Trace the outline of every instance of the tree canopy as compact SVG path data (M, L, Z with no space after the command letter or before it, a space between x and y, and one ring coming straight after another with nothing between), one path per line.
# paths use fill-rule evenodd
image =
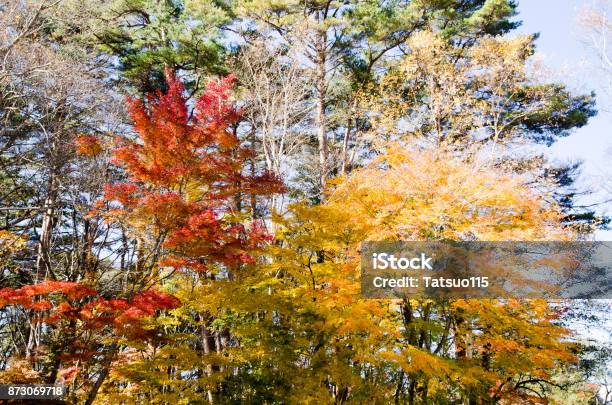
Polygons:
M0 382L8 384L62 384L67 387L66 403L101 404L293 403L498 404L561 403L570 396L586 404L597 396L585 376L607 360L575 341L568 313L586 309L571 303L516 299L365 299L360 292L360 254L363 241L582 241L607 220L575 206L572 185L578 165L552 163L533 146L550 145L585 124L595 115L595 94L581 94L533 73L537 35L516 35L517 3L506 0L320 1L58 0L0 1L0 77Z

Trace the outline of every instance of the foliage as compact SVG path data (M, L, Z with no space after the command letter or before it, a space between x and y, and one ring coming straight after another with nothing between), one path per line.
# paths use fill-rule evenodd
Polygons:
M537 144L550 145L560 138L569 134L571 129L583 126L596 112L594 108L594 95L574 95L561 84L542 82L533 71L536 67L529 61L534 49L534 36L496 37L481 37L467 49L459 49L447 42L440 33L423 32L414 35L407 43L413 51L376 83L360 93L361 109L367 112L372 125L361 137L366 150L376 146L380 139L407 139L417 137L434 144L451 145L465 155L486 154L498 165L505 166L520 173L530 172L541 186L554 192L554 197L566 212L566 222L580 223L586 228L603 223L592 211L575 208L576 191L571 187L579 172L579 165L555 165L544 162L540 152L517 152L520 148Z
M137 140L121 139L114 153L115 164L122 166L128 175L128 180L108 185L105 193L104 216L110 220L121 222L136 240L139 258L134 276L138 283L154 283L171 278L170 286L186 303L170 317L160 320L169 342L159 346L138 345L120 354L111 378L118 379L116 387L123 386L121 377L138 383L133 387L139 392L116 392L109 386L105 397L114 402L136 395L145 401L193 398L214 387L215 376L212 371L219 358L215 353L222 351L218 328L218 313L206 303L221 304L211 296L205 303L194 299L192 295L181 295L216 281L238 280L256 260L254 256L270 239L260 221L250 219L257 210L257 199L282 190L280 182L267 172L257 175L245 175L244 164L251 151L242 147L231 127L241 114L229 101L233 80L231 76L211 82L195 104L193 113L189 112L183 84L167 71L168 91L151 94L146 101L136 99L130 101L130 112L139 136ZM132 360L137 354L146 361L135 365Z
M61 10L54 19L53 35L60 40L69 42L72 38L91 47L96 47L105 53L114 57L117 61L109 61L115 65L118 60L121 78L130 90L141 96L165 87L164 68L170 68L189 78L186 84L191 91L202 90L206 74L218 74L225 71L223 55L225 51L221 42L220 29L230 21L231 11L223 2L213 1L171 0L115 0L103 2L92 0L79 1L65 0Z
M516 3L504 0L448 1L313 1L309 2L293 1L280 2L263 0L236 1L236 14L246 24L245 35L247 41L259 37L268 42L277 42L300 51L297 58L310 73L311 80L308 88L312 95L313 117L310 126L313 132L312 139L305 148L311 157L298 166L299 173L296 193L314 201L320 201L323 195L322 190L327 179L339 173L345 173L358 164L358 156L364 152L360 148L359 134L367 127L367 114L357 108L354 92L362 90L377 79L380 73L395 65L397 55L408 52L406 41L419 31L428 28L442 31L448 41L459 49L467 48L477 38L488 34L492 35L503 34L519 23L509 21L515 13Z
M578 166L553 167L542 155L519 155L522 146L548 145L586 123L595 114L593 95L574 94L562 85L537 79L532 70L536 36L505 35L517 26L515 2L504 0L333 1L49 0L0 2L0 80L0 380L4 383L62 383L68 387L68 403L330 403L493 404L586 402L593 399L595 387L576 381L603 376L608 355L600 348L573 341L571 313L581 310L579 319L596 317L589 307L535 300L365 300L360 295L360 243L366 240L443 240L529 241L574 240L587 237L592 228L574 226L576 221L593 222L589 214L574 211L576 192L570 189Z
M267 303L277 297L288 302L267 315L271 334L273 329L278 339L288 336L297 349L290 351L297 355L274 366L277 376L293 376L296 368L304 368L298 389L301 402L342 402L349 398L357 402L451 403L472 398L511 402L520 397L526 400L550 377L555 365L573 362L573 356L561 339L567 332L553 323L558 314L543 301L448 301L416 300L387 302L359 299L359 246L362 240L422 240L480 238L487 240L541 240L572 237L559 223L560 214L531 191L508 177L494 174L482 165L465 163L444 151L390 145L386 153L366 168L355 172L331 191L324 205L311 207L300 204L294 206L288 217L275 219L284 225L278 238L284 243L271 249L276 258L269 266L266 282L257 284ZM240 340L259 345L261 333L252 338ZM275 357L265 356L262 367Z
M367 168L355 172L331 191L324 206L293 205L288 216L274 218L282 226L277 236L280 243L269 247L266 253L272 260L240 271L236 276L194 283L183 277L172 286L185 305L163 321L175 338L160 347L141 348L142 361L123 362L112 375L119 387L125 379L137 385L129 392L111 390L106 398L117 402L134 395L148 402L152 391L162 401L194 403L208 390L208 397L221 402L293 402L314 403L347 401L385 403L393 401L450 403L467 398L489 398L493 401L531 400L546 394L556 366L573 364L574 356L562 339L568 332L554 323L558 315L545 301L448 301L416 300L384 302L359 298L359 245L362 240L441 239L481 238L486 240L568 238L572 235L560 225L558 212L510 176L491 174L485 166L466 164L448 152L390 145L387 153ZM222 351L202 357L199 345L187 331L207 325L222 344ZM195 318L193 313L207 314L208 318Z
M381 79L379 88L367 106L380 114L381 118L393 121L374 126L379 130L394 133L390 129L401 119L411 123L404 131L409 135L429 138L436 142L456 143L461 147L475 143L487 144L534 141L551 144L557 136L566 134L568 129L584 125L595 112L593 95L574 96L561 85L538 83L529 72L527 62L533 51L533 36L519 36L512 38L486 37L479 40L466 51L462 52L447 44L440 35L426 32L414 36L409 42L412 52L402 60L398 68L390 72Z
M211 82L206 91L198 99L193 113L189 113L182 83L167 70L168 92L151 94L146 102L137 98L129 101L129 108L139 140L125 138L118 141L119 146L114 150L114 163L123 168L128 176L127 181L106 185L104 200L107 208L106 218L121 222L155 253L151 266L168 266L178 270L189 269L200 272L217 272L215 266L222 265L230 268L254 260L247 252L267 240L260 224L254 222L248 230L242 223L245 218L242 205L242 195L248 195L251 206L247 208L252 212L256 211L257 196L269 194L280 190L280 184L271 174L245 175L243 165L250 152L242 147L230 127L238 118L240 114L229 101L233 76Z

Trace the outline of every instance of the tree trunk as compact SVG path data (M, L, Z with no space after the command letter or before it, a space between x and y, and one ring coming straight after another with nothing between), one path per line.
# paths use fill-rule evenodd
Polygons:
M351 125L352 121L350 117L347 122L347 126L344 133L342 149L341 163L341 167L340 174L345 175L347 171L348 161L348 146L351 130Z
M107 355L102 364L102 369L88 394L87 398L84 404L87 405L91 405L94 401L99 391L99 390L109 374L109 368L115 354L118 348L116 344L112 343L108 348Z
M50 252L52 235L55 219L55 206L57 202L58 190L58 180L54 169L49 175L47 195L45 199L43 216L37 252L36 271L34 284L44 280L49 276L55 280L55 276L51 268ZM38 320L38 315L34 315L29 331L28 342L26 348L26 358L30 358L35 349L39 344L39 335L41 326Z
M104 381L107 377L109 373L109 371L108 367L105 367L100 373L88 395L86 402L85 400L85 405L91 405L95 399L99 390L99 389Z
M217 341L214 334L210 332L207 321L200 326L201 339L204 355L220 351L220 349L217 345ZM216 394L213 390L209 389L207 391L207 398L208 402L212 404L217 402L216 398ZM206 368L206 373L209 377L213 375L219 369L212 364L208 364ZM207 319L209 315L202 315L202 319Z
M468 324L461 314L457 314L455 317L454 327L455 347L455 354L457 359L472 358L472 353L473 345L471 332Z
M316 119L317 135L319 155L321 198L323 200L323 191L327 177L329 173L328 160L329 155L327 137L326 106L326 92L327 88L326 77L326 53L327 35L325 31L318 32L316 47L316 81L315 85L316 91Z
M50 256L50 252L52 233L55 221L55 210L57 201L59 182L56 174L52 172L49 176L48 185L48 189L44 204L45 209L43 213L40 236L38 246L36 269L36 275L35 282L39 282L41 279L45 279L49 275L53 278L55 278L51 268Z

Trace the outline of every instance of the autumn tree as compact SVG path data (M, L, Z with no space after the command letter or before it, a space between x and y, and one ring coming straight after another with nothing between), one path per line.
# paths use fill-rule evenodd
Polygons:
M146 340L154 330L143 331L141 320L159 310L174 308L178 300L152 290L121 291L108 271L114 266L106 255L115 245L116 234L100 217L90 215L94 203L102 194L102 186L112 174L104 150L106 132L121 127L121 109L114 104L114 94L104 81L101 66L94 60L87 59L78 44L68 44L54 36L54 22L59 12L59 1L0 2L0 22L5 29L0 36L0 139L1 161L0 206L2 211L0 301L2 356L0 378L6 383L62 383L69 387L68 399L91 403L98 388L96 383L104 373L122 339L134 338Z
M451 45L439 33L423 32L413 36L408 42L412 52L404 57L398 66L386 73L378 83L362 94L362 108L370 114L372 127L362 134L361 145L366 151L376 146L377 140L420 138L432 144L451 145L467 157L477 154L488 154L492 166L505 166L522 173L531 172L533 185L547 189L565 211L569 222L582 223L586 229L600 222L593 212L573 207L576 193L571 186L578 170L576 165L553 165L546 161L540 152L525 152L525 148L540 144L550 145L588 122L589 118L595 115L594 94L574 94L561 84L544 82L529 70L529 61L534 51L534 36L490 37L478 39L468 49L460 50Z
M441 30L446 38L459 48L468 47L478 36L503 34L515 27L517 23L510 21L515 12L515 3L503 0L499 1L438 2L322 1L304 2L291 2L249 1L236 2L236 15L244 20L247 27L244 34L248 41L250 37L269 33L267 41L279 41L290 46L299 45L303 52L300 58L311 72L314 115L312 125L315 147L314 153L318 161L315 175L319 184L311 198L320 199L325 180L339 171L346 171L356 134L363 125L362 116L356 113L352 93L376 78L378 68L383 70L394 61L390 56L399 53L407 52L405 41L414 33L427 27Z
M390 130L398 128L398 120L407 120L411 123L403 126L401 132L407 135L427 138L436 143L454 143L461 148L475 143L493 149L497 146L498 151L492 158L499 158L500 145L533 142L550 144L573 128L582 126L595 113L593 95L572 95L562 84L542 83L529 71L528 62L534 51L534 36L518 36L513 38L493 37L479 39L467 51L459 51L447 43L441 35L430 32L424 32L416 35L407 43L413 52L403 58L399 65L382 78L376 95L371 96L370 110L379 114L380 119L374 128L388 134Z
M262 285L262 294L269 288L272 296L288 301L287 306L269 314L275 328L288 331L295 355L275 375L293 376L303 370L299 381L302 401L322 402L425 403L496 403L538 400L540 394L546 398L556 366L573 363L574 358L563 339L568 332L554 324L558 314L544 301L526 301L409 299L390 301L362 300L359 290L359 246L363 240L562 240L572 238L572 231L562 225L560 211L528 187L514 173L494 174L481 162L467 163L448 150L412 145L392 144L368 167L354 172L331 189L326 203L320 206L294 205L289 217L276 219L285 225L278 238L284 243L273 251L276 255L267 272L267 282Z
M262 222L250 221L261 199L281 190L280 182L268 172L251 174L244 165L252 152L241 145L232 127L242 114L230 101L233 77L210 82L206 91L197 99L193 113L189 109L183 84L167 70L167 91L152 93L145 99L130 99L129 108L138 138L121 138L114 152L114 163L125 170L126 180L107 185L104 203L100 206L107 220L121 222L135 248L134 265L125 276L130 285L154 285L165 281L172 291L192 291L197 287L228 283L240 279L246 267L256 262L255 252L270 240ZM207 392L211 399L218 390L214 382L219 370L211 360L218 356L230 345L232 337L227 329L217 329L218 313L205 307L207 303L220 304L213 295L203 294L196 301L184 300L175 317L162 324L171 342L160 346L136 346L119 354L118 367L112 377L132 379L140 373L148 374L148 379L132 386L140 392L119 391L116 398L129 394L146 400L149 395L172 397L184 395L185 383L195 392ZM130 361L138 352L145 358L154 356L144 370L135 369ZM120 379L111 381L106 390L111 393L122 384ZM161 377L152 377L155 372L165 374L166 383L159 383ZM162 366L156 360L167 355ZM184 373L188 373L193 377L185 380Z
M116 127L120 115L111 100L113 95L102 80L100 67L96 62L83 57L82 48L65 46L54 38L52 21L59 8L58 1L36 1L32 2L0 2L0 24L6 28L0 35L0 173L0 207L2 214L3 249L7 248L11 253L7 260L3 257L0 285L7 297L12 297L14 291L23 291L22 298L40 300L46 295L54 293L53 288L39 287L40 283L53 282L59 287L81 282L89 274L93 280L99 279L110 266L103 259L103 251L110 246L109 229L100 218L88 217L94 202L102 193L102 184L106 181L108 164L101 154L84 158L77 156L75 142L82 137L99 136ZM76 323L48 324L44 321L51 307L43 303L25 307L13 306L11 300L2 302L2 369L13 369L16 362L39 382L54 381L70 361L64 362L60 354L72 352L71 345L80 339L74 336ZM92 282L88 287L103 295L113 288L104 289Z

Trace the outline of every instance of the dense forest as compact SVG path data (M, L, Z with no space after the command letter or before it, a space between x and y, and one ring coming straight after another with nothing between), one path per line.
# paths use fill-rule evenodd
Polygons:
M586 303L537 300L363 299L360 294L360 245L365 240L550 241L588 240L607 220L577 205L573 184L579 165L551 163L541 150L585 124L596 114L594 93L578 93L561 83L544 80L533 60L538 35L519 35L520 16L513 0L0 0L0 383L65 384L67 403L90 404L328 404L597 404L600 387L592 381L610 359L604 349L586 345L576 338L570 317L594 317Z

